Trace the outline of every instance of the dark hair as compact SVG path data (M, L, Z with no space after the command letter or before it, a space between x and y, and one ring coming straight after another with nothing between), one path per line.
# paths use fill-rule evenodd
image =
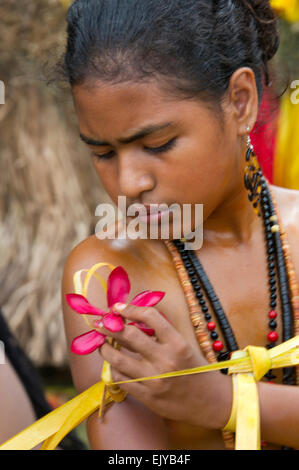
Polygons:
M275 54L279 45L278 20L268 0L75 0L68 11L67 46L62 62L64 74L72 86L99 79L103 81L118 83L132 80L139 81L151 78L159 78L160 82L170 85L177 91L191 97L198 95L218 101L222 98L229 85L229 81L234 71L243 66L251 67L255 74L259 98L261 100L264 84L269 86L268 62Z

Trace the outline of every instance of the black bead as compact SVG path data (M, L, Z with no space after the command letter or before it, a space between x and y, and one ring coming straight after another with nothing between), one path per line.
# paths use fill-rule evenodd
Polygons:
M199 302L201 306L205 306L206 304L206 303L205 299L201 299Z
M192 277L190 280L190 281L192 284L196 284L198 281L196 277Z
M193 286L196 292L199 293L201 291L201 287L200 284L197 284Z
M187 272L188 270L188 273L189 276L194 276L195 274L195 272L193 268L188 268Z
M277 327L277 323L276 321L272 319L269 323L269 327L273 330L275 330Z
M277 305L277 302L273 301L270 303L270 308L273 309L275 309Z
M219 337L218 333L216 331L212 331L211 334L211 339L213 340L217 340Z
M222 352L218 354L217 360L220 362L224 361L229 360L230 356L230 352L228 351L224 352Z
M202 309L203 313L208 313L209 309L207 306L203 306Z
M203 297L203 293L202 292L198 292L197 291L196 296L198 299L202 299Z
M210 321L212 318L213 317L209 314L206 314L205 317L206 321Z
M268 379L268 380L272 380L277 378L276 377L272 372L272 370L270 370L264 377Z

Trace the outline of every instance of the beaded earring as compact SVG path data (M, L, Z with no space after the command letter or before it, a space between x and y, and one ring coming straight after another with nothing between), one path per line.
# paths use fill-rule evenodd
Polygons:
M253 203L253 207L256 214L261 218L262 214L259 205L261 201L261 194L262 180L263 174L253 147L249 133L250 133L250 129L247 125L247 130L248 134L247 139L246 165L244 173L244 181L246 189L249 191L248 198Z

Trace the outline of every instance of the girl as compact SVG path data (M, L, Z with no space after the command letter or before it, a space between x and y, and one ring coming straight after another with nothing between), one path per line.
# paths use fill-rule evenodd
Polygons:
M224 360L231 351L253 345L273 347L294 334L290 284L299 272L299 192L269 185L255 161L248 137L256 122L263 88L269 85L268 62L276 53L279 43L277 20L267 0L75 0L68 13L68 41L63 67L72 89L81 138L90 148L95 169L113 202L117 204L118 196L126 196L127 206L140 203L149 208L151 204L203 204L203 245L200 250L186 251L182 241L174 239L171 225L169 241L147 239L114 241L91 236L72 251L65 265L62 288L65 327L68 343L87 331L84 322L66 304L64 295L73 291L72 276L78 270L104 261L124 268L128 273L132 287L130 298L146 289L166 292L159 307L166 319L156 309L128 305L120 312L127 320L143 322L155 330L155 337L149 337L134 326L126 325L123 331L114 334L102 327L102 332L115 339L123 347L118 352L107 341L101 349L83 357L72 354L70 358L73 379L79 393L99 380L103 358L111 364L114 382L204 365L209 360ZM225 445L221 431L229 419L232 405L232 377L216 373L129 384L120 387L129 394L125 401L109 408L102 423L96 414L90 417L87 426L92 449L224 449ZM299 447L299 395L292 368L281 372L269 373L259 385L263 444L266 448ZM104 309L106 300L97 283L90 283L89 301ZM283 229L287 235L295 271L282 258ZM190 302L195 300L199 311L197 318L190 318ZM199 321L204 324L204 336L195 333Z

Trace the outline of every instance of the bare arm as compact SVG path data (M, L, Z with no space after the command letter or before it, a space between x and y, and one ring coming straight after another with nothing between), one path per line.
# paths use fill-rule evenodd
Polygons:
M98 450L125 449L168 449L167 429L164 420L131 396L128 396L122 404L115 403L108 409L102 422L98 418L98 412L94 413L87 421L87 430L89 439L92 449ZM76 270L90 267L100 261L106 261L118 266L119 262L105 251L98 250L99 240L97 244L97 252L94 251L94 243L89 239L76 248L69 257L65 265L62 284L62 296L64 320L68 347L69 348L73 338L82 334L89 330L82 317L74 312L65 302L65 294L74 292L73 281L73 275ZM87 356L80 356L70 353L70 363L74 384L79 394L80 393L100 380L100 375L103 361L99 352L95 352ZM97 282L91 282L88 297L93 304L105 309L106 305L105 295Z
M261 414L262 439L275 444L282 445L299 449L299 388L295 386L291 386L263 383L259 383L258 387L259 391Z

